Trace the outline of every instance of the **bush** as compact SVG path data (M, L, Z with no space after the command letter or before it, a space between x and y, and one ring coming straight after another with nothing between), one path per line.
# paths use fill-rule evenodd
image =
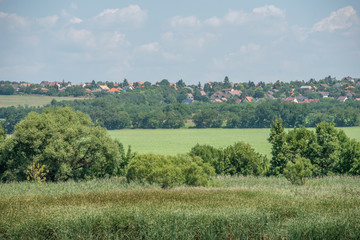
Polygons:
M41 114L32 112L22 121L16 125L13 137L6 139L5 144L5 150L1 157L0 166L0 176L3 181L21 181L26 180L27 174L27 169L33 164L45 165L48 170L47 179L54 181L71 179L85 179L118 175L120 171L119 167L122 159L119 144L110 138L105 128L98 127L94 127L89 117L83 113L75 111L69 107L65 108L51 109L46 110Z
M311 177L312 175L312 169L313 167L309 159L298 156L295 159L295 164L290 161L288 162L286 167L284 170L284 175L288 181L289 180L292 184L303 185L304 185L307 177Z
M172 187L178 185L185 184L193 186L204 186L208 185L209 177L215 175L215 171L208 163L204 163L200 158L181 155L174 157L168 157L160 155L148 154L138 155L131 160L128 165L126 177L128 181L137 180L143 182L155 183L160 184L162 188Z
M238 142L233 145L228 147L224 149L224 154L223 159L225 166L224 173L232 175L236 174L249 175L253 175L257 176L263 174L267 167L266 168L267 159L258 153L248 144L242 142Z
M196 156L200 157L203 161L208 163L212 166L214 167L216 174L222 174L224 170L223 157L223 151L212 146L208 145L200 145L198 144L192 148L189 153L190 156Z

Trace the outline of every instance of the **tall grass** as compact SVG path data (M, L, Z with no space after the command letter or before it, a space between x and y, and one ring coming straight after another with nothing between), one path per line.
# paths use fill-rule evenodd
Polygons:
M330 177L309 180L305 186L292 186L284 178L246 177L218 177L213 179L212 186L207 188L181 187L165 190L155 185L145 185L138 183L127 184L122 178L116 178L79 182L51 183L44 184L28 183L12 183L0 185L0 239L265 239L360 239L360 179L356 177Z

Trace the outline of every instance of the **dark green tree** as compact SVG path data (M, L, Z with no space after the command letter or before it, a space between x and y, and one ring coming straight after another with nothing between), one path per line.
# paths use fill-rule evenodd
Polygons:
M289 151L289 147L286 141L286 134L283 127L281 118L280 118L276 120L275 120L271 126L270 132L270 136L268 140L271 143L272 147L271 154L272 152L272 158L270 162L270 171L269 169L270 174L275 175L283 174L284 168L285 168L290 156Z
M26 170L33 164L45 165L49 172L47 178L53 181L72 179L85 179L118 175L120 171L121 154L119 150L119 145L111 139L106 130L100 127L95 127L88 116L83 113L75 111L68 107L67 108L47 109L41 114L31 112L24 120L17 124L13 136L6 141L6 150L2 157L3 158L0 175L3 181L8 181L15 180L20 181L26 179Z

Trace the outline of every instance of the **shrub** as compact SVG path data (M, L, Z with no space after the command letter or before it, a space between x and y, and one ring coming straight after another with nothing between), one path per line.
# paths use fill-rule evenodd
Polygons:
M203 161L208 163L212 166L214 167L216 174L222 174L224 170L223 157L223 151L212 146L208 145L200 145L198 144L192 148L189 153L190 156L196 156L200 157Z
M225 165L224 173L232 175L236 174L249 175L253 175L257 176L263 174L264 169L266 164L266 159L258 153L248 144L242 142L238 142L224 149L223 161Z
M304 185L307 177L311 177L312 175L312 169L313 167L309 159L301 157L298 155L295 159L295 164L290 161L288 162L286 167L284 170L284 175L288 181L289 180L292 184L303 185Z
M137 180L143 182L155 183L160 184L162 188L166 188L184 184L195 186L204 186L208 185L208 178L216 174L214 170L208 163L204 163L200 158L181 155L174 157L168 157L160 155L148 154L138 155L131 160L128 165L126 177L128 181Z

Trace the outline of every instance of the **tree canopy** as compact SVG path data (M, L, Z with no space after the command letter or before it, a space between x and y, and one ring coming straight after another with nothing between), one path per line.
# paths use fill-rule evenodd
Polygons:
M16 125L13 136L5 141L6 146L1 158L0 167L0 176L3 181L16 180L25 180L27 169L35 163L37 164L44 165L49 172L47 178L53 181L72 179L87 179L97 177L103 177L117 175L120 171L119 167L121 159L121 145L110 138L107 132L104 128L94 126L89 116L81 112L72 110L69 106L65 108L47 109L41 114L31 112L26 118Z

